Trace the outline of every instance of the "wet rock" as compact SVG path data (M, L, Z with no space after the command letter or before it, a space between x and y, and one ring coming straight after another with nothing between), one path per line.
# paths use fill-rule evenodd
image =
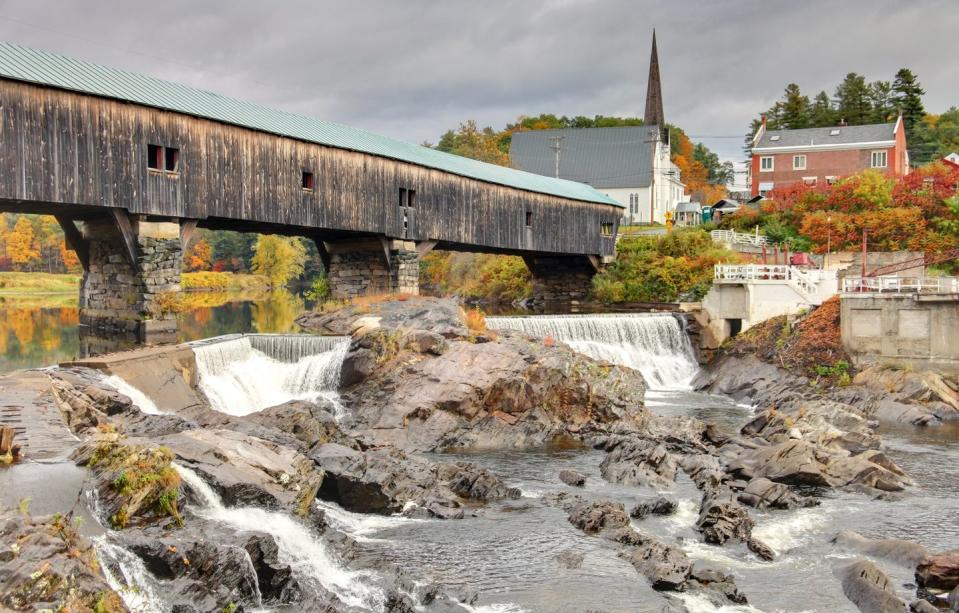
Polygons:
M265 603L273 602L282 603L299 601L301 594L301 590L294 578L291 567L279 561L279 549L274 539L270 535L263 533L253 533L243 546L249 556L257 577L259 590Z
M906 604L898 598L895 592L895 588L887 576L874 563L864 560L859 560L838 570L844 593L848 599L852 602L864 613L898 613L907 611Z
M171 448L179 462L201 475L219 494L227 506L261 506L271 509L285 509L302 516L309 514L314 498L323 478L309 459L291 448L231 430L213 430L201 429L188 431L161 438L158 442Z
M91 543L75 531L68 517L31 518L9 510L0 510L0 610L46 610L91 611L99 605L107 610L123 610L119 596L110 588L98 565L96 553Z
M360 451L334 443L321 444L309 456L326 474L320 493L321 498L334 501L353 512L390 514L402 511L411 503L423 509L432 516L444 518L462 518L464 513L462 501L469 500L481 502L520 497L519 489L508 487L494 474L468 463L435 464L420 458L415 458L396 448L388 447Z
M714 569L706 568L701 568L695 565L690 574L688 584L689 588L704 588L716 592L725 600L738 604L747 604L747 597L739 591L733 576Z
M127 397L114 391L106 389L88 381L89 377L81 378L67 371L57 372L51 378L51 389L68 425L73 432L78 433L90 428L108 424L110 415L135 410L131 400Z
M918 564L915 575L919 587L950 591L959 586L959 550L953 550L938 554L929 555Z
M955 613L959 612L959 586L958 586L952 590L947 598L950 613Z
M335 442L352 447L356 446L354 441L342 433L333 416L336 410L331 401L319 397L315 402L295 400L248 415L243 419L290 434L299 443L298 447L301 452L305 452L320 444Z
M438 356L443 354L447 346L446 339L441 335L432 331L419 329L408 332L404 337L407 347L418 353L425 353Z
M670 547L652 539L647 539L643 544L629 550L623 554L637 570L649 580L653 588L659 590L678 590L684 588L687 580L690 576L693 564L682 550Z
M420 296L402 300L391 300L359 305L352 305L327 313L305 313L297 318L297 324L306 329L318 331L326 334L351 335L358 332L378 329L417 330L431 331L445 338L467 337L469 332L463 321L462 309L451 300Z
M585 556L581 553L574 550L567 550L557 555L556 557L561 566L567 569L577 569L581 567Z
M668 487L674 481L678 466L676 460L664 445L655 440L620 437L609 442L606 447L607 455L600 464L600 471L604 478L610 482L626 485L662 488Z
M586 475L574 470L564 469L559 472L559 479L566 484L575 487L581 487L585 485L586 479Z
M813 445L807 442L799 440L790 440L783 443L760 449L743 459L743 465L749 467L747 476L764 477L777 482L795 485L815 485L826 486L830 484L823 474L815 457L815 449ZM737 468L730 467L734 472Z
M786 486L758 476L748 482L742 492L738 493L738 501L758 509L772 508L777 509L786 509L819 505L819 501L815 499L802 497L794 493Z
M696 527L703 535L705 542L722 545L731 540L736 541L747 542L751 537L753 522L745 508L736 501L731 491L727 490L721 490L714 492L708 492L704 494Z
M911 602L909 606L909 611L912 613L939 613L940 609L924 599L918 599Z
M596 501L578 504L572 508L568 520L571 524L589 534L595 534L604 530L622 528L630 523L623 504L606 501Z
M922 545L901 539L872 539L850 530L840 531L831 541L838 546L856 551L870 556L888 559L902 565L916 567L928 556L928 552Z
M664 496L659 496L653 499L645 501L638 504L630 511L630 517L637 519L642 519L651 514L660 515L670 515L676 511L678 504L676 500L672 498Z

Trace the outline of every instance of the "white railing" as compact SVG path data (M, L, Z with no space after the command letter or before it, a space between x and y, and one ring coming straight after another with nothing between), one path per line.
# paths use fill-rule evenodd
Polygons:
M856 293L919 293L942 294L954 294L959 293L959 278L953 277L899 277L888 276L884 277L846 277L843 281L843 292Z
M755 247L760 247L767 244L767 238L764 236L746 233L741 233L729 230L712 230L710 235L713 242L727 244L731 246L737 244L754 246Z
M792 266L782 265L716 265L714 269L714 281L720 283L785 283L794 289L803 297L813 303L817 303L826 297L835 293L836 289L836 272L813 269L803 269Z

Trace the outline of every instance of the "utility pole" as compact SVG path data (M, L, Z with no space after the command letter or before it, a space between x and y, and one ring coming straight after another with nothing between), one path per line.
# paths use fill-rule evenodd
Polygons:
M548 139L552 141L551 147L554 151L555 155L555 178L559 178L560 150L561 152L561 141L565 139L565 136L552 136Z

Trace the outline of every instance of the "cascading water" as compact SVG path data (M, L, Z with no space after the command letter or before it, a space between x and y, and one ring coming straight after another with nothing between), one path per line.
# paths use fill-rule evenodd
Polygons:
M273 335L252 335L192 344L196 359L199 376L199 386L215 410L234 415L241 416L296 399L315 399L324 394L331 395L338 388L341 366L349 346L349 339L339 337Z
M222 523L238 531L267 532L273 537L277 545L280 561L290 566L304 582L317 582L347 605L364 609L381 610L385 602L385 593L371 583L375 576L369 572L353 572L340 567L323 544L310 529L294 518L288 515L255 507L226 507L219 497L207 483L193 471L177 464L173 464L185 483L193 490L201 502L200 507L192 510L206 519Z
M102 383L114 389L118 392L130 398L134 405L144 413L156 415L163 414L150 397L137 388L131 385L117 375L112 375L103 379Z
M137 555L122 547L109 541L106 534L94 539L97 555L105 578L110 586L121 598L128 609L140 613L163 613L169 609L159 594L162 590L158 582L147 570L144 563Z
M678 318L667 314L604 315L569 315L514 317L488 317L485 322L490 329L514 329L542 338L551 337L568 345L573 349L594 358L640 370L651 389L684 389L697 371L698 367L691 343Z

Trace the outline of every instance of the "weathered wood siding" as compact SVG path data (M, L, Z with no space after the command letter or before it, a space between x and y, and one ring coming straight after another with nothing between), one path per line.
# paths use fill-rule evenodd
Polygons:
M614 240L601 235L601 223L618 224L621 212L618 207L566 199L488 183L400 161L286 138L158 109L6 80L0 80L0 199L47 203L124 207L132 213L201 219L215 218L374 234L417 240L433 240L507 250L604 255L612 254ZM179 148L179 172L175 175L148 170L147 144ZM403 230L403 214L398 205L400 187L417 191L408 231ZM302 171L314 172L315 187L312 193L301 188ZM526 228L526 211L532 212L533 231Z

